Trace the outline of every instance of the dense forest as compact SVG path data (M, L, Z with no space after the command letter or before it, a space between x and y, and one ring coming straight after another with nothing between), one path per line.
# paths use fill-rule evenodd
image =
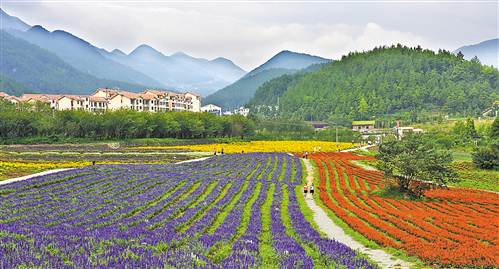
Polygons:
M85 138L93 140L107 140L137 138L199 138L222 137L234 137L243 138L248 135L252 135L254 131L254 122L240 115L227 116L221 117L206 113L182 112L152 113L129 110L121 110L96 113L78 110L53 111L45 104L38 104L34 106L27 104L15 105L0 99L0 140L14 143L18 140L25 138L45 138L49 141L54 142L68 138Z
M440 112L453 115L477 115L499 98L499 73L497 69L483 65L475 58L469 61L465 60L462 54L455 55L447 51L434 52L430 50L424 50L419 47L413 48L398 45L396 46L376 48L372 51L351 53L340 60L324 65L318 70L304 74L282 76L266 83L259 88L255 96L250 102L253 111L258 111L262 114L272 114L261 107L277 106L277 97L279 97L279 106L278 117L295 120L322 120L343 118L362 119L404 113L416 116L423 112Z

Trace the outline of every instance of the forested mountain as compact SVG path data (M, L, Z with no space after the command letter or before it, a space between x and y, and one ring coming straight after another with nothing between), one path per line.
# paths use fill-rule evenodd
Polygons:
M56 55L64 61L80 71L98 78L122 81L130 83L154 87L163 87L161 83L143 74L138 71L111 60L101 55L99 49L84 40L77 37L67 32L58 30L51 32L48 31L41 26L35 26L24 32L17 32L16 36L51 52Z
M296 70L284 69L269 69L260 72L254 75L244 77L232 84L224 88L209 96L203 100L203 104L215 104L224 108L225 109L232 109L237 108L243 105L252 98L256 90L265 82L285 74L296 72Z
M488 40L473 45L464 46L456 50L455 53L459 52L463 53L466 59L471 59L476 56L480 61L482 63L488 65L492 65L497 68L499 68L499 38Z
M257 89L265 82L285 74L292 74L297 72L297 71L330 61L330 60L316 56L288 51L282 51L274 56L263 64L251 71L239 80L207 97L203 102L205 104L215 104L225 109L233 109L245 105L254 95Z
M231 61L224 58L217 58L211 61L203 58L195 58L181 52L168 56L147 45L144 44L139 46L128 55L118 50L110 52L101 51L102 54L108 58L139 71L151 77L156 78L165 85L178 89L195 91L203 95L207 95L217 90L230 84L245 75L247 73Z
M0 55L2 55L2 62L0 66L0 91L4 91L10 94L19 95L24 92L62 93L87 94L99 87L118 87L133 90L142 90L143 86L136 85L122 82L100 79L81 72L63 61L54 54L19 38L17 38L4 31L0 31L0 37L2 44L0 47Z
M165 88L171 90L188 90L198 92L203 95L207 95L234 82L246 74L244 70L229 60L221 57L211 60L192 57L184 53L178 53L168 56L147 45L141 45L128 55L117 49L110 52L97 47L82 39L66 31L56 30L51 32L39 25L32 27L16 17L11 16L0 9L1 28L13 35L50 52L75 69L94 78L116 81L122 81L124 85L128 84L139 85L146 87ZM64 84L65 78L61 78L60 86L65 86L69 93L73 93L72 84ZM45 89L34 89L43 92ZM86 89L90 92L95 89ZM10 58L14 62L16 59ZM93 84L90 80L88 84Z
M0 73L0 92L4 92L10 95L19 96L26 92L34 92L34 90L16 81L15 80Z
M251 102L254 108L259 105L275 106L277 97L280 96L279 116L284 118L309 120L345 118L364 119L388 114L407 113L414 115L418 113L438 111L453 114L477 114L499 98L499 73L497 69L482 65L476 60L468 61L447 51L436 52L419 48L409 48L398 45L397 46L377 48L369 52L351 53L338 61L323 65L320 69L304 74L278 78L265 84L257 93Z

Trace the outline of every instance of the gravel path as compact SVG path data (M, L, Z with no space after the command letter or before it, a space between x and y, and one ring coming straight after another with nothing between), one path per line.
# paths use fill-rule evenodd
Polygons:
M64 169L57 169L49 170L42 172L34 174L24 176L16 178L13 178L5 180L0 181L0 185L3 185L19 181L21 181L29 179L40 176L51 174L68 170L73 169L75 168L66 168Z
M337 225L331 220L323 209L317 205L315 201L312 197L308 196L306 200L307 205L313 212L314 219L318 226L328 237L344 244L367 255L371 259L377 263L382 268L400 268L402 269L411 268L411 264L402 260L395 258L390 254L382 250L368 248L364 246L345 233L342 228ZM304 159L305 164L307 171L307 181L310 186L313 181L313 167L309 159ZM319 195L316 188L316 195Z

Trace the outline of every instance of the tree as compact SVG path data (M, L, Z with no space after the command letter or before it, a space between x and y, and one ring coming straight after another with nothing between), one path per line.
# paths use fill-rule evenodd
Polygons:
M358 110L361 115L361 117L365 117L366 114L368 110L368 104L364 97L361 97L359 101Z
M499 143L494 141L491 145L483 146L479 146L475 148L472 154L472 159L474 164L478 167L482 169L490 169L499 170Z
M452 157L450 153L446 151L438 151L430 140L424 139L423 135L414 135L405 136L403 140L399 141L398 140L385 142L380 145L377 157L380 161L378 168L384 172L387 177L395 178L399 186L401 192L417 196L422 195L424 190L432 184L413 184L429 182L436 184L444 184L457 180L457 176L451 167Z
M491 139L499 139L499 124L498 117L496 117L493 123L491 128L490 135Z

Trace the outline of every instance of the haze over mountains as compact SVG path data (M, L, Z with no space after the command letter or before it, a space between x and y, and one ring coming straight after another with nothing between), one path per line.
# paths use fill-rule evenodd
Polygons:
M332 60L306 54L293 52L285 50L277 54L267 61L247 74L239 80L209 96L205 99L205 103L213 103L225 109L233 109L245 105L254 95L257 89L264 83L274 78L287 74L291 74L310 67L315 64L321 64L330 62Z
M82 73L79 77L86 75L92 80L92 84L96 84L102 87L116 87L120 85L130 85L132 89L145 88L167 88L173 90L189 90L198 92L203 95L209 94L233 82L247 73L231 61L222 57L211 60L192 57L184 53L178 53L168 56L147 45L141 45L128 55L116 49L111 52L98 48L86 41L68 32L57 30L51 32L39 25L31 27L18 18L9 15L0 9L0 18L2 22L2 31L35 45L44 50L36 50L35 54L38 58L45 57L53 59L54 55L67 64ZM42 92L49 90L40 86L49 87L58 86L58 88L52 88L51 92L58 92L63 90L69 93L80 92L82 87L89 83L81 83L77 81L71 85L52 83L46 84L33 78L28 85L20 86L24 82L13 83L19 86L17 90ZM15 68L17 60L9 56L9 66L14 67L16 76L12 77L12 72L2 72L3 80L16 81L16 77L23 77L24 69ZM53 66L39 66L40 70L49 73L57 70L50 70ZM7 38L8 42L20 42L16 39ZM88 88L87 93L94 90Z
M482 63L487 65L491 65L497 68L499 67L499 38L495 38L490 40L484 41L477 44L466 46L461 47L456 50L455 53L461 51L464 55L466 59L471 59L476 56L477 56Z

